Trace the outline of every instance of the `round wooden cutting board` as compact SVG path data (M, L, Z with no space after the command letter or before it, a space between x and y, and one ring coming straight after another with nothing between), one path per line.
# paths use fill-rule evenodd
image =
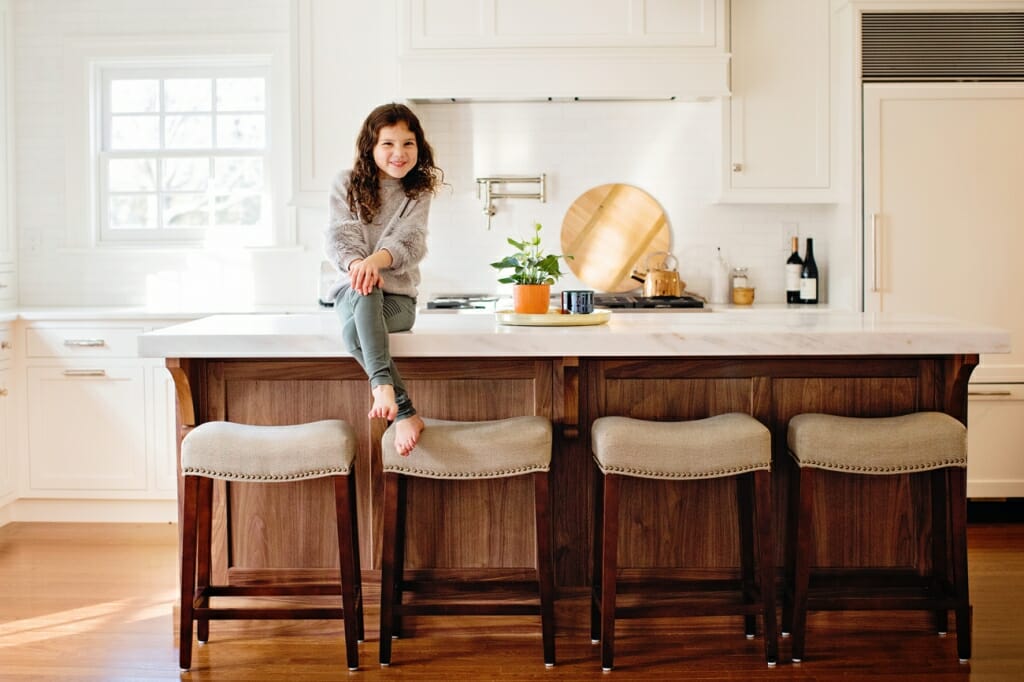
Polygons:
M647 253L669 250L670 230L664 211L655 199L642 190L626 184L607 184L590 189L575 200L566 213L561 230L561 253L574 256L566 260L567 266L586 285L598 291L623 292L637 288L640 284L630 276L635 266L643 266Z

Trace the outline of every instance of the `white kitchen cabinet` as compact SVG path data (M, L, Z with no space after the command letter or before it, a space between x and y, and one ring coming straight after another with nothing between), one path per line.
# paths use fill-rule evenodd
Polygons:
M14 441L13 427L14 423L13 395L10 377L9 361L11 354L11 338L9 325L0 325L0 505L14 491L14 471L13 467Z
M694 98L726 95L728 57L725 53L725 0L428 0L400 0L399 5L399 92L403 98L430 100L460 99L629 98Z
M326 205L323 194L329 190L331 180L342 169L351 168L355 149L355 140L362 122L375 106L398 99L395 74L397 57L394 0L382 2L339 2L335 0L298 0L292 4L292 40L296 50L293 68L294 93L297 101L293 136L295 178L294 183L298 199L318 208Z
M865 84L863 101L864 147L864 303L866 311L946 315L1006 329L1011 332L1011 353L983 355L970 380L968 483L970 496L1024 497L1024 310L1016 296L1024 287L1021 257L1024 252L1024 195L1019 188L1024 172L1024 83L917 84ZM1004 394L980 396L981 392Z
M969 391L968 436L968 496L974 498L1000 498L1024 496L1024 384L972 384Z
M830 30L830 3L819 0L733 0L731 4L730 35L731 61L731 97L723 101L723 126L722 201L768 203L831 202L837 199L831 183Z
M13 166L11 155L11 137L10 66L11 62L10 17L10 6L8 0L0 0L0 266L13 265L16 259L10 185ZM6 286L6 289L0 288L0 308L9 307L9 300L14 292L10 280L10 273L6 279L0 272L0 287Z
M142 367L117 365L109 362L97 363L74 362L55 367L28 367L26 381L29 423L29 481L32 494L64 490L66 496L73 496L73 491L145 491L147 483L146 458L146 399L144 373Z
M168 415L174 404L167 401L166 372L159 361L137 357L137 338L148 326L129 322L31 322L24 327L27 475L22 497L136 499L166 499L174 497L177 486L171 481L174 464L173 417Z

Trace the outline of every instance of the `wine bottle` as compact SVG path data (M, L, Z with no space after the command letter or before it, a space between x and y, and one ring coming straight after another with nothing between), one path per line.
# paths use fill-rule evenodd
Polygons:
M818 269L814 258L813 247L813 238L807 238L806 243L806 249L800 276L799 289L799 302L806 304L816 304L818 301Z
M785 269L785 273L786 293L787 303L800 303L800 283L803 266L803 261L798 252L798 237L794 236L792 239L792 252L786 262Z

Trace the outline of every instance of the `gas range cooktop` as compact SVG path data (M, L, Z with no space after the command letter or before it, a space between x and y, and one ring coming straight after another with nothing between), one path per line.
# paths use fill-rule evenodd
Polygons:
M632 309L636 311L679 310L704 310L704 302L695 296L685 295L678 297L646 297L634 295L607 293L596 293L594 299L595 307L614 309Z
M609 293L595 293L594 298L595 307L610 309L628 309L636 312L679 311L699 311L708 310L702 300L696 296L686 295L679 297L664 297L650 298L636 295ZM493 310L498 299L495 295L479 294L439 294L427 302L427 308L435 310ZM552 294L552 305L556 307L560 304L560 291Z

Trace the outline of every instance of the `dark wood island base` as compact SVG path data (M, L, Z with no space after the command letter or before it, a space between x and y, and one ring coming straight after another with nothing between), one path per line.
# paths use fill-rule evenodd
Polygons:
M966 424L967 383L978 355L872 356L557 358L400 358L396 360L421 415L448 420L484 420L534 414L552 419L555 429L551 477L555 577L559 597L587 599L590 568L593 465L589 439L590 424L599 416L616 415L655 420L691 420L728 412L749 413L771 430L777 565L782 566L787 504L786 428L790 417L806 412L877 417L927 410L943 411ZM364 373L348 358L272 359L170 359L166 360L177 389L179 439L197 424L214 419L276 426L331 418L347 420L358 432L356 467L363 574L365 581L379 581L383 481L379 443L386 423L366 419L370 396ZM335 575L333 492L327 482L317 480L264 487L218 482L215 494L213 561L218 579L243 585L268 577L323 580ZM406 565L425 574L471 576L493 566L511 574L534 565L533 489L530 482L513 479L461 481L443 488L429 479L416 479L408 489L408 514L417 518L417 531L407 538ZM643 479L626 479L619 554L621 568L653 574L681 566L711 575L737 576L740 564L732 481L704 481L695 497L682 485ZM830 476L822 471L816 491L816 528L825 529L831 518L843 517L842 532L819 532L812 565L823 567L880 567L922 573L929 568L931 509L926 478ZM586 609L558 610L581 622L559 621L559 628L587 631Z

